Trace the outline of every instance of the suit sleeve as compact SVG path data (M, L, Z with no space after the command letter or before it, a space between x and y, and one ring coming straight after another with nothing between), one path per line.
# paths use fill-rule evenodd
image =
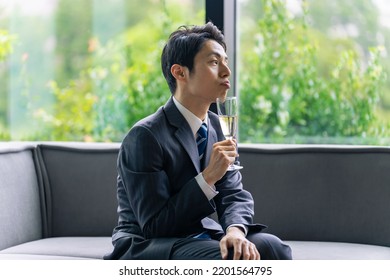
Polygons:
M200 221L204 217L214 212L215 210L202 191L194 178L190 179L184 186L180 187L180 191L174 193L171 184L170 179L164 169L164 149L148 128L141 126L137 126L132 129L124 140L119 153L118 162L118 171L123 181L129 202L137 220L143 232L145 238L170 237L175 237L187 234L188 229L194 228Z
M254 202L251 194L243 188L241 172L237 171L230 171L226 172L222 179L217 182L215 186L219 194L213 198L217 211L219 222L225 232L228 227L235 224L238 225L246 225L248 232L258 232L265 228L265 225L253 223L254 209ZM221 141L225 139L220 126L218 116L213 113L209 114L211 124L215 129L217 136L217 141Z
M223 178L216 184L216 188L219 192L219 195L214 198L217 206L217 211L220 222L225 232L227 227L233 224L238 224L249 225L253 223L254 207L253 200L251 194L243 189L241 181L241 174L235 170L231 172L227 172Z

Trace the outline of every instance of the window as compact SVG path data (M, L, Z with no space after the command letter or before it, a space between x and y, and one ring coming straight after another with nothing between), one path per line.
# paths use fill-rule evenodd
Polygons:
M388 53L390 41L390 4L384 0L332 0L326 1L304 0L184 0L134 0L37 0L33 1L13 0L0 0L0 140L120 141L129 128L139 119L153 112L166 101L169 91L160 70L159 58L163 44L170 33L182 24L202 24L207 17L224 30L229 45L228 52L233 73L232 90L240 99L239 142L244 143L313 143L389 145L390 139L390 78L386 78L390 65Z
M239 72L238 93L241 101L240 122L240 142L356 144L371 144L388 145L390 133L388 121L390 114L390 83L384 79L390 68L390 61L386 51L389 47L390 32L388 20L389 3L385 1L350 0L333 0L325 1L239 0L238 4L239 56L238 60Z
M163 44L171 31L184 24L203 24L205 15L203 1L157 0L139 0L135 1L119 0L37 0L33 1L15 0L0 0L0 74L0 140L54 140L77 141L120 141L131 125L137 120L154 111L166 101L169 91L160 69L159 59ZM8 50L10 40L13 51L4 57Z

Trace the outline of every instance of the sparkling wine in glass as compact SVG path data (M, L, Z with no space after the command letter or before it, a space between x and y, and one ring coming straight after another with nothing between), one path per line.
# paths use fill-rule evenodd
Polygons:
M217 98L216 102L217 106L218 114L222 130L223 133L226 139L232 139L236 137L238 122L238 103L236 97L226 97L224 98ZM228 170L233 170L242 169L243 167L237 164L239 163L237 161L229 166Z
M226 139L232 139L236 136L237 122L237 116L233 116L221 115L219 118L223 133Z

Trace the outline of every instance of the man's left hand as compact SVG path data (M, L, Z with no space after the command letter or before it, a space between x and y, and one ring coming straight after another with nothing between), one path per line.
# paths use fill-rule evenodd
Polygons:
M241 259L246 260L260 260L260 254L257 249L255 245L246 238L244 232L240 228L232 226L232 227L228 228L226 235L222 238L220 242L220 246L221 254L223 259L227 259L228 255L228 249L233 247L234 251L233 260L237 260Z

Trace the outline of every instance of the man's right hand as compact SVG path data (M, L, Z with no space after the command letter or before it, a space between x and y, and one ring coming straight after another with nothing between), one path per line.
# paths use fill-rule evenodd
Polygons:
M221 179L226 172L230 164L234 162L235 158L238 156L236 146L236 142L233 140L225 140L218 142L214 143L209 163L202 173L205 180L209 185L215 185L216 182Z

